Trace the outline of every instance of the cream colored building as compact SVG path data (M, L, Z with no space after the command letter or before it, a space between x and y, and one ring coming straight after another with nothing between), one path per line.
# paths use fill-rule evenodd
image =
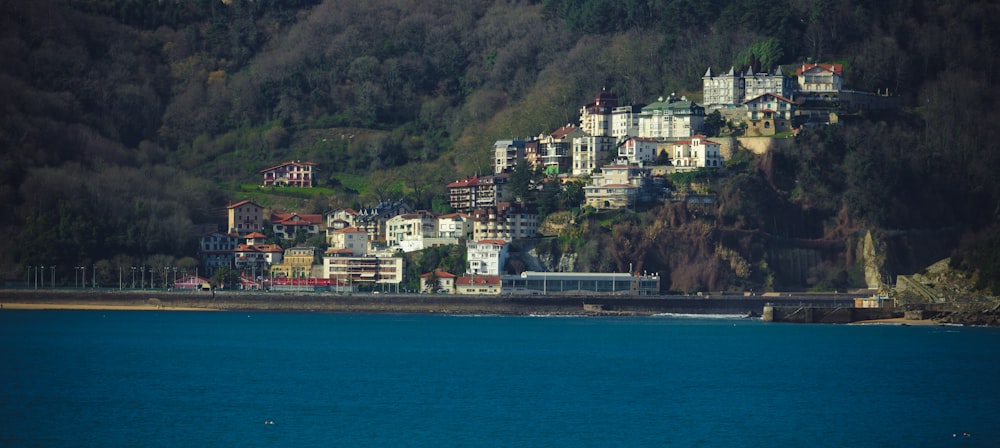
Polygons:
M327 237L328 247L336 249L349 249L354 256L362 256L368 254L369 236L367 231L353 227L348 227L334 230L328 230Z
M703 135L695 135L689 140L675 142L673 146L672 162L677 171L689 171L704 167L722 167L724 161L721 152L721 144L709 140Z
M347 249L328 249L324 255L323 273L327 279L334 280L341 284L347 284L351 289L361 284L398 284L402 282L404 271L404 259L400 257L382 256L355 256Z
M271 276L275 278L314 278L313 268L316 251L315 247L293 247L285 250L281 263L274 264L270 268Z
M638 201L643 188L647 186L650 180L649 170L637 164L627 163L623 160L615 164L605 166L601 168L601 173L593 176L591 184L584 187L585 205L600 209L621 209L633 207Z
M574 137L572 146L573 154L572 164L573 162L572 173L575 176L583 176L591 174L594 170L600 167L607 156L615 147L615 138L608 136L589 136Z

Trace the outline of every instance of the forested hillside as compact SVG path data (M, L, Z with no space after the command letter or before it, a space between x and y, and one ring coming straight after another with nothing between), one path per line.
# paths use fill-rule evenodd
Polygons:
M56 266L63 277L77 265L125 266L195 255L197 224L222 223L227 202L240 199L242 185L258 183L257 170L292 158L316 162L329 195L301 201L302 212L322 212L336 206L363 206L384 198L404 196L429 209L448 180L488 170L493 140L536 135L577 120L579 108L605 87L624 100L644 103L673 92L698 100L705 68L726 69L756 60L765 65L794 66L806 61L844 63L845 85L858 90L890 92L904 107L896 113L866 116L841 126L803 133L790 148L759 157L741 153L727 174L710 181L720 200L712 210L692 210L678 203L618 217L587 217L550 245L555 252L577 251L579 268L625 269L632 261L663 274L672 290L857 285L858 236L871 229L885 241L914 230L966 236L963 247L981 248L976 241L996 241L1000 202L1000 166L996 120L1000 7L993 1L679 0L578 1L312 0L278 1L13 0L0 3L0 222L0 279L24 279L24 265ZM775 247L800 248L822 246L810 272L790 274ZM971 268L997 265L994 254L980 252L961 258ZM920 258L890 248L889 261ZM958 243L955 235L935 252L949 252Z

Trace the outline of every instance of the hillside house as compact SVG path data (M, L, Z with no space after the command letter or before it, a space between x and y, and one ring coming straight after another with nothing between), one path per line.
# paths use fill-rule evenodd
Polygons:
M235 233L240 237L252 232L262 232L264 229L264 221L263 208L250 200L244 200L227 206L228 222L228 233Z
M620 160L616 163L602 167L600 173L593 176L591 184L584 187L585 205L600 209L624 209L633 207L638 202L644 199L643 194L649 187L650 179L650 171L638 164L630 163L624 160Z
M795 79L784 75L779 66L771 72L763 72L755 73L752 67L748 67L742 78L744 84L742 102L745 103L752 99L768 93L774 94L786 98L790 98L793 94L795 87Z
M631 163L649 163L654 161L659 154L660 146L659 139L652 138L630 137L618 149L618 155L619 159L624 159Z
M709 140L703 135L695 135L689 140L674 142L673 147L672 162L677 171L689 171L705 167L722 167L724 162L721 152L721 144Z
M731 108L741 104L744 97L744 85L741 73L737 73L734 67L731 67L730 71L720 75L716 75L713 71L711 67L709 67L703 77L703 102L705 107L709 109L726 108Z
M318 214L278 213L271 213L270 220L273 233L276 238L287 239L294 239L296 234L302 233L311 236L318 235L323 229L324 222L323 216Z
M684 138L689 137L702 129L705 117L705 108L683 97L678 99L673 94L665 100L662 96L655 102L643 107L639 119L638 137L667 139L672 138Z
M310 188L314 186L314 168L316 164L311 162L288 161L278 165L260 170L263 180L263 187L287 186L305 188Z
M808 97L819 98L834 98L835 94L843 89L843 68L841 64L804 64L796 70L797 80L797 88L798 92Z
M733 66L726 74L716 75L710 66L703 77L703 103L707 109L720 109L736 107L751 99L766 93L773 93L786 98L791 98L795 90L795 78L785 76L779 67L775 67L772 72L755 72L753 67L748 67L746 71L741 73L736 71Z
M778 133L792 131L795 110L797 106L792 100L773 93L765 93L746 102L747 114L747 126L746 135L751 136L772 136Z

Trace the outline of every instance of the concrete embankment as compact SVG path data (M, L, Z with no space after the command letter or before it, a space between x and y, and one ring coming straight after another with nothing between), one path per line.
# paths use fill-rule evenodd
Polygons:
M842 324L855 322L903 317L903 312L884 308L855 308L851 305L837 306L794 306L769 304L763 308L762 319L767 322L814 323L823 323Z
M662 313L693 314L762 314L766 304L834 306L852 303L853 297L843 295L762 297L726 296L708 298L692 296L614 297L602 296L468 296L401 294L372 294L340 295L325 293L275 293L219 292L214 295L209 292L169 291L116 291L46 290L0 290L0 303L49 304L54 308L74 305L127 307L132 305L136 309L194 309L244 311L296 311L386 313L508 314L517 315L540 314L585 315L648 315Z

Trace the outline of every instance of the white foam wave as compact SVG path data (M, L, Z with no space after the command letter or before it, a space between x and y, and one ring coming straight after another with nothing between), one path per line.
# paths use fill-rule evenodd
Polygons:
M742 314L707 314L685 313L659 313L652 316L655 317L687 318L696 319L746 319L748 315Z

